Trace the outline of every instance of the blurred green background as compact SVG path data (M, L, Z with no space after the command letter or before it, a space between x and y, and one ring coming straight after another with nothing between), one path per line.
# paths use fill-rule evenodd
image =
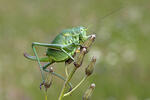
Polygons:
M79 82L84 74L84 70L91 57L96 54L97 62L94 74L78 89L70 96L65 98L64 100L81 100L83 94L87 87L93 82L97 85L92 97L92 100L150 100L150 27L150 1L146 0L83 0L0 0L0 73L0 100L44 100L44 93L38 88L41 81L41 77L37 62L33 62L28 60L23 57L23 52L27 52L32 55L31 42L43 42L49 43L61 30L78 26L83 26L88 27L88 34L96 33L96 40L90 51L86 56L82 68L80 68L71 81L74 85ZM48 100L57 100L58 97L63 84L62 80L55 78L51 87L48 91ZM64 63L60 63L53 65L55 71L65 76L64 71ZM40 56L44 55L46 48L39 48L38 51Z

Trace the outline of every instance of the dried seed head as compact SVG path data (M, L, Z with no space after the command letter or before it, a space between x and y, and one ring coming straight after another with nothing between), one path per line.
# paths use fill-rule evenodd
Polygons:
M83 96L83 100L90 100L92 94L95 88L95 84L93 82L88 89L86 91Z
M86 75L88 76L92 74L93 72L96 61L96 58L93 56L91 61L89 65L87 67L85 71Z
M53 67L50 67L49 71L50 69L50 73L51 72L55 71L53 69Z
M90 88L94 89L96 85L93 83L92 83L90 87Z
M86 48L82 48L80 53L78 57L77 58L76 62L74 64L76 68L77 66L77 68L81 66L83 61L83 59L87 50Z
M94 40L96 37L96 35L94 34L92 35L91 36L91 40Z
M47 92L48 87L49 89L52 84L52 81L49 82L51 83L44 83L44 86Z
M84 42L83 47L88 48L91 46L94 41L96 37L96 35L94 34L90 36L87 40L86 42L85 40L85 44Z

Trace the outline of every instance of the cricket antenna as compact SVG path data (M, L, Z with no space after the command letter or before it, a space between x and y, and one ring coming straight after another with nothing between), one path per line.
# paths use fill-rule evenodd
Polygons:
M103 21L101 20L107 17L112 15L113 14L118 12L124 8L125 7L121 7L119 8L118 8L114 10L113 10L100 18L100 21Z
M103 16L98 19L100 19L99 22L100 22L107 17L112 15L118 12L124 8L126 7L121 6L123 7L120 7L116 9L115 9ZM87 26L87 28L92 27L90 26L94 26L90 24L90 25Z

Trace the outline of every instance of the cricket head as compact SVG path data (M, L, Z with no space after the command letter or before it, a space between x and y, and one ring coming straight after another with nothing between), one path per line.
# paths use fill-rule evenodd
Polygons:
M86 35L87 29L86 27L81 26L79 27L74 28L75 32L79 34L79 42L81 43L85 42L88 38L89 36Z
M87 29L86 27L81 27L83 26L79 27L79 38L80 42L85 42L88 38L89 36L86 35Z

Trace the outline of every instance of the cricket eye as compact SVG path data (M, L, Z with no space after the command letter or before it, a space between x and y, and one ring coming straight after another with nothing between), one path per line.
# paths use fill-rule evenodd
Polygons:
M81 32L85 31L83 30L85 29L80 29Z

